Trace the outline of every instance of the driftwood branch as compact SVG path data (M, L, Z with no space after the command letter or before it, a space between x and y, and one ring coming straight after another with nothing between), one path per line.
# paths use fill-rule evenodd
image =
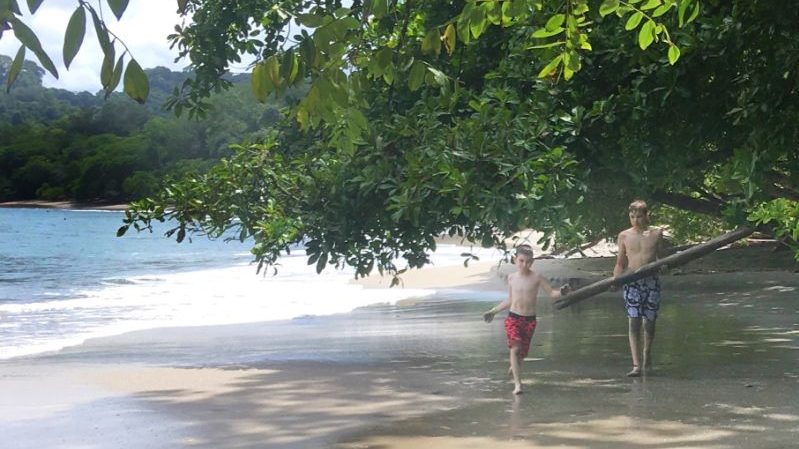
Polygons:
M555 301L556 309L562 309L603 292L614 286L619 286L656 274L661 267L666 266L670 268L682 265L708 254L721 247L746 237L754 232L752 228L742 227L703 243L693 246L685 250L642 266L634 272L623 275L617 278L612 277L601 280L575 291Z

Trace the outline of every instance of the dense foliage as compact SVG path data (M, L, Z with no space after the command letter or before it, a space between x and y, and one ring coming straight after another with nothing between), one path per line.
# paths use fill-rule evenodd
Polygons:
M279 105L259 105L249 93L249 79L245 77L231 78L235 85L223 95L212 97L206 119L195 121L177 117L161 108L156 100L166 101L175 85L186 79L186 75L159 68L146 71L153 89L150 103L142 105L130 101L120 94L111 95L106 101L101 94L77 93L42 87L41 82L42 70L27 61L10 93L0 93L0 201L40 199L46 200L111 201L126 201L156 194L163 179L206 170L224 156L232 154L229 145L246 139L257 140L263 127L280 120ZM0 77L8 70L12 59L0 54Z
M789 1L739 0L633 0L391 1L383 0L353 1L348 7L336 0L235 3L215 0L183 0L177 6L192 17L171 39L184 56L189 56L196 74L168 100L173 107L203 113L209 92L228 85L223 74L244 52L258 56L251 75L254 97L267 102L303 79L311 83L308 92L287 114L294 120L277 126L263 142L241 146L233 156L204 175L178 181L152 199L134 204L123 227L146 228L152 220L175 219L178 241L193 231L218 235L231 227L239 228L241 238L254 237L256 260L270 265L294 243L304 244L312 264L352 265L363 275L373 267L398 273L394 261L401 256L411 268L423 265L438 233L456 233L483 244L503 244L506 235L529 226L566 246L615 234L625 223L626 204L637 195L659 205L660 218L686 238L752 220L772 226L789 241L799 236L799 189L797 185L798 47L794 44L799 12ZM699 222L696 213L712 217Z

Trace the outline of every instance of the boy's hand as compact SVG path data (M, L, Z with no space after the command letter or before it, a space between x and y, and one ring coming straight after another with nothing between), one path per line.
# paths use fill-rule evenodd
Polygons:
M486 323L488 323L492 322L496 313L493 309L488 311L483 314L483 318Z
M572 290L571 286L567 283L560 288L560 293L561 297L565 296L572 292Z

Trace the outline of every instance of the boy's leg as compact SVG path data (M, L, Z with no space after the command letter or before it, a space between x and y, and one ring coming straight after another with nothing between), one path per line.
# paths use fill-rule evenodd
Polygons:
M520 368L521 364L519 346L518 344L514 344L510 347L509 354L510 362L514 383L514 394L521 394L521 383Z
M643 359L643 365L644 369L651 369L652 365L652 361L651 354L652 345L655 335L655 325L656 321L654 319L650 320L644 320L644 336Z
M643 302L644 332L643 363L643 368L648 371L652 366L651 350L653 341L655 336L655 325L661 298L659 281L657 277L653 277L648 281L645 299Z
M635 377L640 375L641 363L640 364L639 348L640 332L642 320L640 317L628 317L629 324L628 335L633 365L633 369L627 375L631 377Z

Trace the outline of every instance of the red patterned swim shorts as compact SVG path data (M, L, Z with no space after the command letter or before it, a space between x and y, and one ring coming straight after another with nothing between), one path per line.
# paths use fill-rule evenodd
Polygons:
M510 311L504 322L509 348L516 344L519 346L519 354L521 358L526 357L529 351L530 343L536 327L537 323L535 315L531 316L527 316L519 315Z

